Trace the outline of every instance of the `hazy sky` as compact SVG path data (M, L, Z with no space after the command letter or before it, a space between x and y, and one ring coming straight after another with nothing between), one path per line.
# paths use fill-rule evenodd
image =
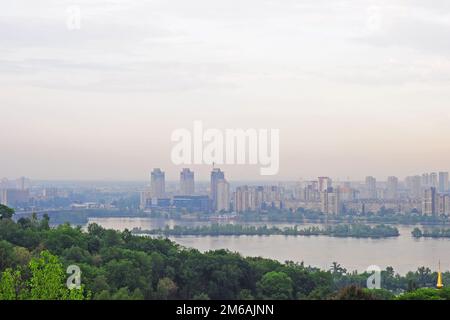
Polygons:
M192 128L193 120L202 120L208 128L280 128L280 173L275 179L294 179L328 175L340 178L360 179L367 175L375 175L382 179L389 175L403 176L427 171L450 170L450 0L388 0L384 1L340 0L86 0L73 1L41 0L3 0L0 15L0 175L11 178L24 175L36 179L100 179L145 180L153 167L163 167L169 180L177 179L180 168L170 163L171 131L180 128ZM230 180L259 178L259 166L224 167ZM81 12L81 30L71 30L67 27L68 9L77 5ZM208 166L194 166L199 180L207 179Z

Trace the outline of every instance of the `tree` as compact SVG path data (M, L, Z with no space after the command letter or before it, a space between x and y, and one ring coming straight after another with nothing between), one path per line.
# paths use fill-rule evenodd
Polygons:
M13 266L15 258L14 253L14 246L10 243L6 241L2 240L0 242L0 271Z
M14 210L4 205L1 205L0 203L0 220L7 219L11 219L15 212Z
M27 249L23 247L15 246L14 248L14 252L15 264L18 266L22 266L26 265L30 262L31 258L31 254Z
M111 296L109 292L107 290L103 290L98 293L94 295L94 299L97 300L111 300Z
M335 295L334 299L337 300L375 300L375 298L370 291L366 290L354 285L352 285L342 289Z
M261 298L264 299L285 300L292 299L293 295L293 286L291 278L287 274L283 272L277 272L273 271L265 274L262 278L257 284L257 289Z
M50 228L50 227L49 223L50 219L48 214L44 214L43 217L40 222L39 228L43 230L49 230Z
M170 299L176 293L177 289L178 289L176 285L171 279L166 277L167 278L163 278L158 281L157 290L156 294L158 299L165 300Z
M346 269L341 266L341 265L336 262L333 262L331 268L330 266L330 271L334 274L341 275L345 274L347 271Z
M421 288L416 290L409 292L403 294L398 297L398 300L444 300L444 298L440 296L440 291L436 289L425 288Z
M415 227L417 228L413 228L415 229L411 232L413 237L418 238L422 237L423 233L422 232L419 228Z
M119 289L113 294L112 299L113 300L132 300L132 298L129 291L127 287L124 287Z
M250 290L246 289L244 289L240 291L238 298L240 300L253 300L255 299Z
M194 300L200 300L205 301L210 300L209 296L205 293L201 293L196 295L191 299Z
M21 275L20 271L14 271L11 269L7 269L1 274L0 285L0 300L18 300L20 297L20 293Z

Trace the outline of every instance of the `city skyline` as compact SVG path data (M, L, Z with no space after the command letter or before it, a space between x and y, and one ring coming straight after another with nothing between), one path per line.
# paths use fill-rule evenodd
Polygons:
M226 178L226 173L215 166L210 173L210 184L197 183L200 188L195 188L195 172L187 168L181 170L177 186L166 187L165 170L155 167L150 174L150 183L133 190L135 194L139 191L140 197L139 209L144 211L156 209L167 210L171 208L178 210L196 210L200 212L258 212L272 208L279 210L311 210L334 216L349 214L372 212L381 212L386 209L400 212L421 213L426 216L450 215L450 189L448 172L430 172L409 176L402 180L394 176L388 177L387 181L380 181L372 176L367 176L364 182L356 181L338 181L326 176L320 176L311 180L300 180L288 185L282 183L249 185L238 181L233 181L234 187ZM12 181L4 179L0 180L0 203L7 205L29 205L39 199L45 200L58 198L58 189L51 185L41 189L32 188L33 184L28 178L22 177ZM72 207L94 207L100 205L93 203L73 203Z

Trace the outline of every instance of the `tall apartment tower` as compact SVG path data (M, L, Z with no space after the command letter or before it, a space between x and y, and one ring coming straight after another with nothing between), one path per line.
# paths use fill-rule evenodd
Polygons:
M225 177L224 172L217 168L215 168L211 173L210 191L211 203L211 207L213 211L217 211L218 206L217 205L217 187L220 180L225 180Z
M438 196L437 212L438 210L439 215L450 215L450 195L446 194L442 194Z
M319 192L323 192L327 190L332 187L332 179L328 177L319 177L318 180L318 184Z
M152 201L152 196L151 192L146 191L142 191L141 193L140 191L140 209L143 210L147 209L147 208L151 207Z
M430 175L429 173L425 173L423 174L422 175L422 183L423 187L430 187Z
M185 168L181 171L180 176L180 189L181 195L194 195L195 191L195 189L194 172L187 168Z
M248 187L249 186L239 186L241 187L237 187L234 196L234 210L237 212L244 212L249 211L250 205L250 191Z
M251 212L260 210L262 206L264 195L264 191L263 187L257 187L241 186L236 188L236 191L234 195L234 202L235 208L234 208L236 212L246 212L251 211Z
M436 173L431 173L430 176L430 187L438 188L439 184L438 179L438 174Z
M151 192L152 198L156 198L156 199L165 197L165 173L158 168L156 168L152 171L151 176Z
M391 200L399 198L398 197L398 178L393 176L389 176L391 177L388 177L387 186L387 192L386 197Z
M228 182L224 179L220 179L217 181L216 188L216 212L226 211L224 212L226 212L230 210L230 187Z
M26 187L26 180L28 180L24 177L22 177L17 180L18 189L22 191L25 191Z
M377 197L377 185L376 178L372 177L374 176L369 176L365 178L365 183L367 194L367 198L372 199L376 199Z
M449 173L447 172L439 172L439 192L443 193L448 191L449 189Z
M438 207L437 203L438 199L438 195L435 187L431 187L424 190L424 194L422 202L422 214L427 215L434 215L437 213Z
M341 212L341 204L340 193L338 188L328 188L328 189L321 193L321 209L323 213L328 214L335 215L339 215Z

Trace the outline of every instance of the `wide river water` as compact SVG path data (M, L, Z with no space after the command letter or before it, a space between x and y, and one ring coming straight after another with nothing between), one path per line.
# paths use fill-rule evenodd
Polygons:
M183 246L195 248L201 251L220 249L227 249L238 252L245 256L259 256L274 259L283 262L289 260L298 262L328 270L333 262L337 262L350 271L356 270L362 272L372 265L376 265L384 269L388 266L392 266L397 273L404 274L409 271L414 271L421 266L426 266L436 271L440 259L442 269L450 271L450 239L436 239L426 238L416 239L411 236L411 232L414 226L397 226L401 235L397 238L375 239L341 238L322 236L284 236L280 235L262 236L191 236L171 237L169 238ZM143 230L163 228L167 225L172 227L176 225L189 226L204 225L212 222L197 222L147 218L91 218L88 223L97 223L105 228L119 230L138 228ZM279 223L246 223L250 225L292 226L297 224ZM303 226L312 226L304 224Z

